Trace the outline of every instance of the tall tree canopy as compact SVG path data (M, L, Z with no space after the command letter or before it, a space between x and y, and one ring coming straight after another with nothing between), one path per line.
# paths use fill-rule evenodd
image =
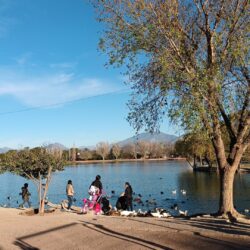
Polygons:
M123 64L127 65L133 92L129 105L130 109L128 120L138 130L144 127L153 130L157 127L167 111L172 120L178 122L187 130L205 129L213 144L220 172L221 181L220 214L238 216L233 205L233 183L234 175L243 153L247 149L250 139L250 109L249 48L249 0L163 0L106 0L92 0L97 11L99 20L105 24L100 46L109 56L109 63L119 66ZM225 126L230 142L229 154L225 149L222 133L222 126Z

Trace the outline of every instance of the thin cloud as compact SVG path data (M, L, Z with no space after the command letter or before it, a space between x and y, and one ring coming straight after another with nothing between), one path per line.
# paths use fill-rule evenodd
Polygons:
M53 104L68 102L83 98L87 98L94 96L111 93L124 89L123 84L115 84L96 78L80 78L73 74L69 74L55 73L46 75L32 76L24 76L20 73L9 71L4 72L0 70L0 96L6 95L14 97L21 103L29 107L33 107L55 105Z
M49 65L50 68L55 69L73 69L77 64L77 62L65 62L61 63L53 63Z

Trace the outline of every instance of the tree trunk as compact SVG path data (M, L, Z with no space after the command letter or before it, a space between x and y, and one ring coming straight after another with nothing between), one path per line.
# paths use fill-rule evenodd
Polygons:
M236 214L236 210L234 209L233 196L233 186L235 173L237 168L234 166L230 166L232 167L226 167L222 169L220 169L220 195L219 212L217 212L221 215L224 215L228 217L233 216Z
M42 215L44 214L45 206L45 201L48 190L51 177L52 168L50 166L49 168L46 180L45 188L43 193L42 198L40 201L39 208L39 214Z

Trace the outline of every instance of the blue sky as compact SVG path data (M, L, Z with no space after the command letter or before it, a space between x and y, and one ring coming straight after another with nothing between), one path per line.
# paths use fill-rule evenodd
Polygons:
M126 104L129 99L129 91L124 84L124 77L121 73L123 69L105 68L104 65L107 60L106 55L100 53L97 48L99 36L102 27L95 19L95 14L91 5L85 0L0 0L0 147L5 146L15 148L20 148L24 146L37 146L47 143L59 142L69 147L74 145L79 146L84 146L94 145L100 141L117 142L131 136L135 133L126 120L128 111ZM166 121L160 129L164 132L178 135L177 129L171 128Z

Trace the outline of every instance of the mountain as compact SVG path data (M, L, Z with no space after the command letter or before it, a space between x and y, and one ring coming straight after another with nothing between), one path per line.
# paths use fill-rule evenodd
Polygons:
M0 153L5 153L9 151L10 149L11 151L11 148L5 147L1 148L0 149Z
M154 134L148 133L142 133L129 138L124 140L117 143L119 146L123 146L128 144L135 143L139 141L155 142L162 143L175 143L178 139L179 137L161 132L157 133L152 133Z
M55 149L67 150L68 148L63 145L59 143L53 143L48 145L47 144L46 148L50 149L54 149L57 148Z

